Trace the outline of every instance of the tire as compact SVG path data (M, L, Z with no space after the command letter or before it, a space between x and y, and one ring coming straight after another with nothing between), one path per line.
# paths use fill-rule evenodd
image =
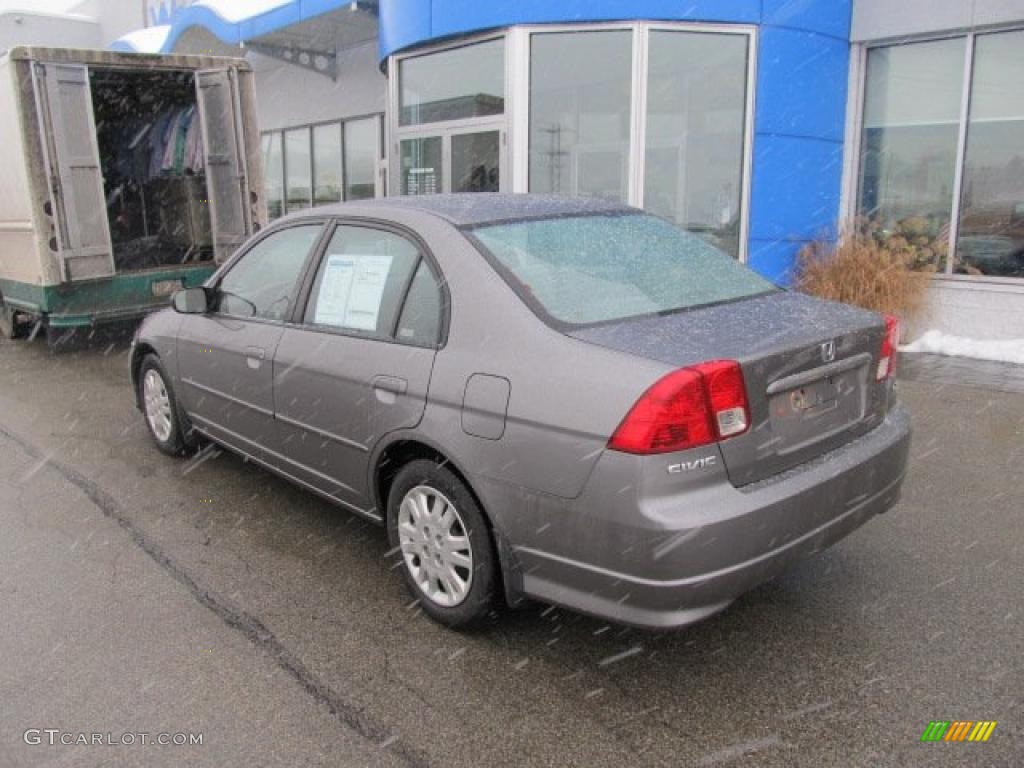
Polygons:
M424 611L435 621L452 628L465 627L478 622L492 611L498 578L498 561L484 515L473 495L461 480L448 469L431 460L415 460L403 467L392 482L387 503L387 527L390 544L398 552L407 586Z
M2 296L0 296L0 338L11 340L22 338L26 335L23 324L19 324L17 314L15 310L4 303Z
M180 456L188 449L194 447L194 441L178 403L168 375L156 355L148 354L143 359L140 365L138 377L138 395L146 425L152 440L162 452L172 456ZM147 384L154 389L147 393Z

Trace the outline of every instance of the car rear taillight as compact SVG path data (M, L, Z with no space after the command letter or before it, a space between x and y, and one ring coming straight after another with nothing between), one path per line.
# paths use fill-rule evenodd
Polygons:
M670 373L651 386L631 409L610 439L608 446L612 449L637 454L653 454L677 451L704 445L745 432L749 426L749 411L745 385L740 365L734 361L711 361Z
M882 343L876 375L876 380L880 382L895 375L897 350L900 336L900 326L898 318L892 315L885 315L886 330Z

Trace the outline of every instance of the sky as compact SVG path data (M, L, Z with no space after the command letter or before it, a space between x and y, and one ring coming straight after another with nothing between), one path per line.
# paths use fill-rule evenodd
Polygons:
M0 0L0 11L13 10L31 10L49 12L60 12L65 11L72 6L76 4L77 0Z

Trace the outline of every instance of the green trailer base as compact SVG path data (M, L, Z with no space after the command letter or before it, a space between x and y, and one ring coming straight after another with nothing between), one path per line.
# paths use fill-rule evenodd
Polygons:
M169 297L167 291L177 283L182 287L200 286L217 268L212 262L200 265L123 273L108 278L49 286L42 286L8 280L0 279L0 293L5 311L15 311L43 321L47 327L66 329L89 327L108 322L135 319L168 305Z

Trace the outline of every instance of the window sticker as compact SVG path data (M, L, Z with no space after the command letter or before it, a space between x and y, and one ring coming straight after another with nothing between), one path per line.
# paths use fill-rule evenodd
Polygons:
M384 289L391 266L393 256L372 254L356 255L349 254L341 255L329 255L319 291L314 319L315 324L338 326L370 332L377 330L378 316Z

